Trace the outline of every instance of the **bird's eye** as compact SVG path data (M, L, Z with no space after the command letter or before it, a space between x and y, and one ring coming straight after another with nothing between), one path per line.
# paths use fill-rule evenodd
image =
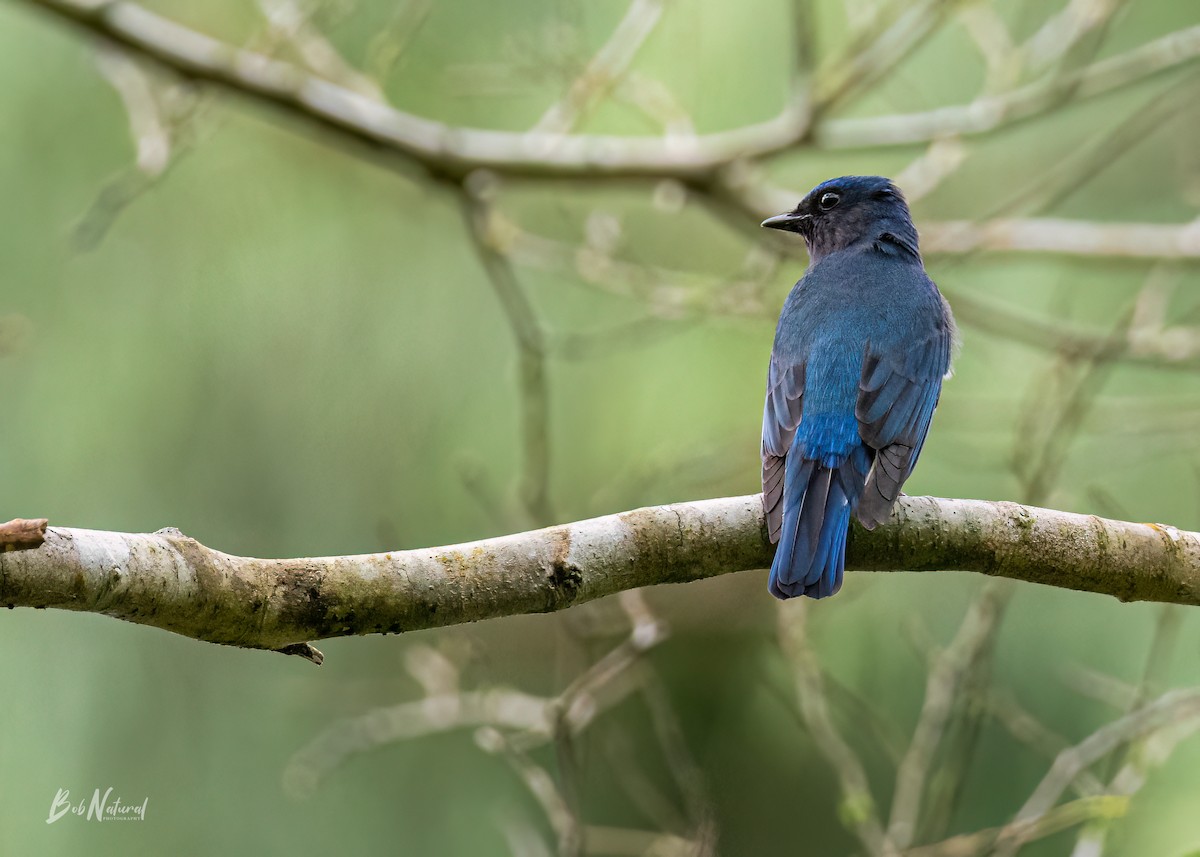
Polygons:
M827 211L836 206L840 202L840 197L837 193L827 192L820 197L819 205L822 210Z

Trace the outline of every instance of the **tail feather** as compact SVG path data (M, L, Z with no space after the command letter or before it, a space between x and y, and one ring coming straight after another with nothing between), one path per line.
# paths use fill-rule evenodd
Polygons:
M823 598L838 593L843 582L846 544L851 512L861 492L870 463L866 448L854 451L834 467L794 454L789 455L786 464L782 525L780 539L770 573L769 588L772 594L782 599L800 596Z
M831 537L829 529L824 523L836 515L837 507L830 509L830 500L838 501L830 495L832 470L818 465L813 469L797 523L798 537L792 546L791 567L795 568L797 555L808 560L809 568L802 578L804 586L811 586L819 580L824 569L817 561L827 555Z
M841 586L844 568L844 552L850 512L850 502L833 470L812 461L805 461L796 476L805 478L798 491L802 492L798 502L785 501L782 535L772 566L769 583L771 593L781 599L803 595L819 598L834 594Z
M844 519L836 534L836 540L833 544L831 549L837 558L836 566L831 563L827 566L826 574L821 578L821 586L817 594L810 597L821 598L831 596L839 592L842 587L844 576L845 551L849 525L850 507L849 502L843 509Z

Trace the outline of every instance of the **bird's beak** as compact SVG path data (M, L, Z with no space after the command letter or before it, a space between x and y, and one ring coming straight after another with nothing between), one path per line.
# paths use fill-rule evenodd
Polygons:
M788 231L797 231L801 224L811 219L811 215L791 213L785 213L774 216L762 221L761 226L765 228L778 229Z

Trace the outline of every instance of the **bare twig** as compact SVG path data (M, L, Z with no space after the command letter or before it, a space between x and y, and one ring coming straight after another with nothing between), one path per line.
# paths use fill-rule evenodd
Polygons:
M1111 355L1100 353L1083 358L1073 355L1061 358L1046 378L1051 386L1031 402L1025 413L1026 419L1012 452L1012 467L1021 485L1022 497L1032 503L1045 503L1057 483L1068 458L1069 452L1100 390L1110 374L1114 362ZM1117 325L1111 337L1117 341L1127 338L1131 317L1128 313Z
M945 732L952 710L960 695L960 687L971 668L975 667L982 650L989 645L1011 591L988 587L980 597L973 602L954 639L935 660L929 672L923 706L908 750L898 769L886 837L902 852L911 845L915 836L926 778L932 766L936 750Z
M378 709L333 723L294 756L284 774L285 788L298 798L311 795L322 780L356 754L371 751L388 744L448 731L486 726L501 727L541 736L544 743L550 740L552 729L549 700L509 689L497 688L489 690L432 695L420 700Z
M382 102L384 98L379 84L350 65L332 44L310 21L311 12L303 8L297 0L258 0L258 5L277 38L291 45L309 69L322 78L371 99Z
M136 165L141 172L151 177L161 174L168 164L171 154L171 138L169 124L163 117L149 76L122 52L101 48L96 55L97 66L103 76L120 96L128 116L131 135L136 147Z
M664 835L658 845L674 847L685 842L690 857L710 854L715 832L700 771L689 755L670 704L649 667L638 661L643 653L666 638L666 626L654 616L637 589L621 593L619 602L630 625L629 636L553 697L537 697L502 688L479 691L461 691L459 659L425 646L413 646L406 653L406 668L426 694L422 700L385 708L333 724L293 757L284 776L285 785L294 796L310 796L320 782L352 755L390 743L443 731L475 727L476 741L485 751L503 756L539 803L557 837L559 855L576 855L593 850L588 841L593 834L607 842L647 836L644 832L585 826L576 796L578 772L572 741L603 711L616 706L632 692L642 690L667 763L677 778L688 807L692 839ZM558 776L529 756L530 750L550 743L558 753ZM665 810L670 828L686 829L681 817L651 785L652 805ZM505 828L511 844L522 840L536 850L536 833ZM636 794L646 798L644 778L626 776Z
M696 134L695 125L690 115L668 87L661 81L630 70L615 86L613 92L614 100L632 107L653 123L655 130L674 137L690 137Z
M984 92L993 96L1013 88L1019 76L1020 66L1016 48L1006 23L993 4L985 2L965 3L958 12L958 19L974 42L985 62L987 70Z
M576 857L582 853L584 832L580 821L548 771L534 761L523 751L511 745L504 734L495 728L485 726L476 731L476 743L486 752L501 755L507 760L520 779L541 807L558 839L557 854L561 857Z
M74 229L73 242L80 250L91 250L101 242L121 212L161 181L182 156L188 152L193 142L193 127L203 100L185 85L161 83L125 53L102 45L97 51L96 62L101 73L119 95L125 108L135 149L134 164L106 183Z
M1099 223L1050 218L1004 218L979 222L961 221L929 222L921 224L923 249L930 254L961 254L975 251L1022 252L1041 252L1097 258L1164 259L1200 259L1200 220L1184 224Z
M1061 679L1064 685L1081 696L1120 711L1128 711L1135 707L1138 693L1138 688L1106 673L1078 665L1062 670Z
M564 135L574 130L594 107L622 80L640 49L655 28L662 14L666 0L632 0L630 6L608 40L590 60L580 76L572 83L562 99L547 110L533 128L536 133Z
M553 853L541 834L531 823L519 818L506 818L501 826L512 857L554 857Z
M1015 821L1003 828L992 828L952 837L937 843L910 849L905 857L981 857L990 852L997 842L1005 842L1019 836L1026 843L1047 837L1096 818L1115 818L1124 814L1128 806L1128 799L1120 796L1098 795L1078 799L1051 809L1036 818L1026 821Z
M1112 776L1108 790L1112 793L1132 796L1144 785L1150 770L1168 758L1175 743L1200 727L1200 718L1175 730L1167 730L1150 739L1127 746L1119 759L1114 759L1116 773ZM1153 693L1157 693L1177 642L1182 614L1170 605L1162 605L1142 675L1129 708L1130 711L1146 703ZM1078 835L1072 857L1101 857L1111 823L1111 819L1097 819L1084 826Z
M1035 75L1045 72L1055 63L1064 58L1084 37L1106 25L1122 5L1121 0L1071 0L1061 11L1049 17L1035 33L1031 35L1021 47L1024 70Z
M1050 350L1064 356L1096 357L1143 365L1190 371L1200 368L1200 330L1175 329L1179 335L1149 337L1135 333L1127 338L1067 325L1061 322L1039 318L953 287L943 286L942 290L953 305L956 318L960 323L1000 337L1044 350Z
M1087 99L1149 78L1192 62L1200 55L1200 25L1169 34L1131 50L1058 77L1048 76L1036 82L996 95L985 95L969 104L939 108L925 112L850 119L829 120L817 126L815 133L817 143L832 148L853 148L921 143L949 136L981 134L1040 115L1059 106L1062 88L1073 89L1074 100Z
M915 759L927 758L926 771L928 782L923 812L914 817L916 824L912 838L936 839L944 835L960 799L986 715L986 709L981 700L985 689L990 685L995 644L1014 590L1012 581L992 580L975 597L951 646L935 657L928 683L933 685L933 674L947 657L961 659L961 667L956 670L958 689L947 710L944 698L939 702L937 694L945 692L941 684L933 697L927 695L913 739L914 749L924 743L925 750L913 751ZM927 732L928 737L922 737L921 732L932 717L942 717L943 723L941 733ZM952 654L955 646L964 646L958 655ZM975 631L972 627L980 622L984 625ZM902 804L911 798L900 798Z
M1050 730L1009 695L993 690L988 695L986 703L988 713L1009 732L1012 737L1051 759L1055 758L1060 752L1070 746L1070 742L1064 737ZM1073 786L1082 798L1106 793L1105 785L1098 777L1085 770L1073 781Z
M931 193L962 166L966 159L967 151L961 140L955 137L934 140L923 153L907 165L895 178L896 185L904 188L906 197L911 204ZM929 250L927 238L925 251Z
M1171 691L1143 707L1101 728L1080 743L1061 752L1048 772L1017 814L1015 821L1018 825L1032 823L1052 810L1062 793L1080 773L1123 743L1143 738L1165 728L1174 729L1193 724L1200 715L1200 689ZM996 857L1010 857L1029 839L1027 830L1013 828L999 837L996 849Z
M841 792L839 816L848 829L856 835L869 855L887 855L884 832L865 770L857 755L833 724L823 686L821 669L807 637L807 605L800 600L780 605L778 613L780 643L793 669L799 708L817 749L824 755L837 776Z
M397 5L394 13L382 30L368 44L364 65L368 73L377 81L383 82L402 59L404 54L423 26L431 10L433 0L406 0Z
M817 71L814 110L822 114L850 99L895 67L932 34L959 0L922 0L916 3L898 0L892 0L883 12L873 17L869 31L850 38L844 50L833 57Z
M493 228L494 222L491 216L491 197L494 192L489 176L479 173L464 185L463 213L473 245L493 287L514 335L518 350L524 472L520 493L523 506L534 523L544 525L553 522L554 513L549 494L550 461L549 398L545 337L530 300L521 286L506 255L500 250L502 239Z
M608 827L588 826L586 830L587 850L589 854L606 855L629 855L633 857L696 857L707 852L697 842L667 833Z

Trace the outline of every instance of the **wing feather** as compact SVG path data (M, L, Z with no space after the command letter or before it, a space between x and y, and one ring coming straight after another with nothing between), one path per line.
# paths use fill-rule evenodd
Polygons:
M784 365L773 356L769 366L762 432L762 468L763 504L771 543L778 542L782 525L782 501L785 456L790 448L802 415L802 402L805 378L805 368L803 364Z
M953 332L949 325L944 325L930 337L916 343L905 352L897 355L874 352L869 347L864 359L856 409L860 437L874 452L874 458L856 513L864 526L871 529L888 518L904 483L915 466L939 398L942 379L948 369Z

